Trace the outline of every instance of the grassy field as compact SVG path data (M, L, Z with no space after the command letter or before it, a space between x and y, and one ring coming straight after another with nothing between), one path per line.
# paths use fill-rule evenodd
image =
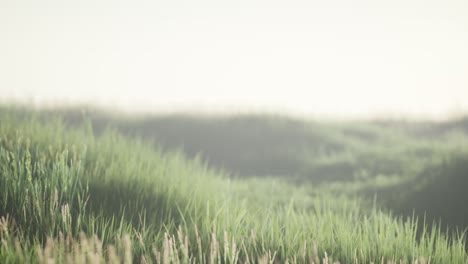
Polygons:
M2 263L38 262L79 263L121 262L126 263L366 263L468 263L464 230L468 226L465 188L468 178L468 121L464 119L436 123L422 122L417 123L386 121L343 123L308 122L275 116L249 116L201 118L187 116L133 117L117 117L98 112L83 114L78 110L33 111L26 108L4 107L0 110L0 258Z

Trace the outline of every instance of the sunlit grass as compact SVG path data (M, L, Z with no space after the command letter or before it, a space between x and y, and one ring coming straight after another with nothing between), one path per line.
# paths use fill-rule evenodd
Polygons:
M73 130L66 128L60 120L42 122L32 114L20 115L13 110L2 113L0 127L0 259L4 262L35 262L46 263L51 259L64 263L134 262L171 263L271 263L275 262L306 263L332 263L336 261L343 263L397 262L466 263L467 259L463 237L451 239L436 228L423 232L418 240L416 219L406 219L391 216L374 206L369 208L359 200L330 193L311 194L281 182L274 183L270 180L246 181L228 179L224 173L209 168L199 160L189 160L180 152L162 153L142 140L125 138L111 129L98 136L94 135L89 123Z

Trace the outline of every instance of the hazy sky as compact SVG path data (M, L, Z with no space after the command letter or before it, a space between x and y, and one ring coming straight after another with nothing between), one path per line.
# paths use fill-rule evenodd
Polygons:
M311 115L358 116L370 116L378 114L404 114L438 116L456 111L468 111L468 0L391 0L386 1L368 0L287 1L259 0L223 1L219 0L165 1L82 1L44 1L0 0L0 99L55 103L62 102L90 102L139 110L158 111L169 110L226 111L258 110Z

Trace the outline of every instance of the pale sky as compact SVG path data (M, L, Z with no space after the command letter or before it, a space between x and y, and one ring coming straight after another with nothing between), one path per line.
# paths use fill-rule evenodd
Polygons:
M88 103L138 111L237 111L279 112L311 116L365 117L383 114L439 117L459 111L468 112L468 0L391 0L386 1L370 0L303 0L251 0L229 1L214 0L184 1L176 0L70 1L0 0L0 99L45 104L70 103Z

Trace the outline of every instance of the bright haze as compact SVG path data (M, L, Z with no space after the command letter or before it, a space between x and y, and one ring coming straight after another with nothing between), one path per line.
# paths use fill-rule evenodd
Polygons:
M275 112L318 117L372 117L383 115L438 118L455 113L468 111L468 0L402 0L384 1L372 0L290 1L256 0L225 1L217 0L179 1L138 1L134 0L114 1L47 1L1 0L0 6L0 101L42 104L90 104L133 111L158 112L164 111L221 112Z

